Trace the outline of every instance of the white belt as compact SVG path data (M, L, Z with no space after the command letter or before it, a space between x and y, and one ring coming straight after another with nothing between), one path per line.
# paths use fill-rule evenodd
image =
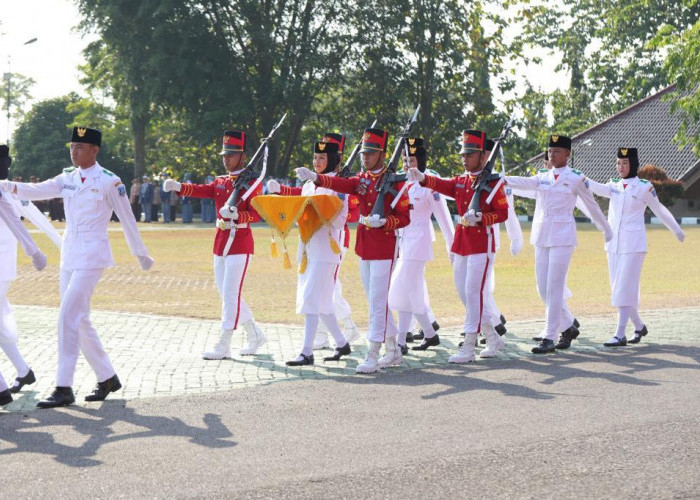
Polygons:
M103 230L83 230L72 228L66 228L65 234L70 235L96 236L101 237L107 237L107 232L106 228Z
M573 214L569 211L563 210L565 211L557 210L547 210L545 209L542 211L545 216L565 216L569 217L574 218Z
M216 227L221 230L227 230L233 228L239 229L248 227L248 223L242 223L238 224L231 221L221 219L217 219L216 223Z

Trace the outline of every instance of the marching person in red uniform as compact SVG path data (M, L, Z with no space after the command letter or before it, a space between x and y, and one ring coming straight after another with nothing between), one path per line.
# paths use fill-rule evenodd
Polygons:
M457 353L449 358L450 363L469 363L475 360L475 344L479 333L483 330L487 340L486 352L496 352L502 348L504 343L491 324L490 304L488 300L488 285L493 265L493 256L495 251L494 224L505 221L508 217L508 203L503 186L499 187L490 203L487 203L488 193L482 192L478 211L469 211L469 207L479 182L483 167L483 156L485 152L486 132L466 129L463 133L463 141L461 153L465 173L448 180L424 174L418 168L410 168L408 178L444 195L455 198L458 213L461 218L455 232L452 251L455 255L453 269L454 279L460 296L464 297L467 311L464 326L465 340ZM493 180L490 187L495 187L497 181Z
M369 302L369 331L367 337L369 348L365 361L356 367L357 373L373 373L383 367L400 364L402 360L396 337L398 332L393 316L388 308L388 295L391 275L395 260L397 247L396 230L407 225L410 221L408 196L404 194L393 210L391 206L393 195L386 196L384 200L385 218L372 216L371 212L379 194L377 189L387 172L384 162L385 158L388 135L386 131L378 129L366 129L363 138L361 155L364 171L354 177L342 178L319 175L306 168L296 168L297 176L302 180L312 180L319 186L343 193L357 195L360 202L360 215L355 250L356 254L360 257L360 269L364 289ZM382 343L386 343L386 353L380 361L379 352ZM394 187L400 189L401 183Z
M230 346L233 332L241 323L248 334L248 345L239 351L240 355L254 355L259 347L266 343L266 336L254 320L251 310L241 296L244 281L251 258L254 253L254 240L249 224L260 220L259 216L250 204L253 197L262 193L262 187L258 186L254 193L246 200L240 200L233 211L231 218L223 218L219 215L216 222L217 229L213 247L215 276L218 290L222 300L222 312L221 335L219 340L212 350L203 353L203 359L219 360L232 357ZM246 166L246 156L245 152L246 136L244 132L230 129L224 133L221 153L227 174L216 178L210 184L182 184L172 179L167 179L162 187L166 191L176 191L180 197L214 199L217 215L232 193L236 179ZM235 229L235 236L227 254L223 255L232 228Z

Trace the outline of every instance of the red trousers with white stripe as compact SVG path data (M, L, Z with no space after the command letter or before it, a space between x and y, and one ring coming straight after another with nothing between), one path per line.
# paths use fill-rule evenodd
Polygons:
M491 310L491 303L488 299L490 277L493 267L493 257L485 253L464 256L456 255L454 259L453 272L454 281L460 298L466 307L466 315L463 329L464 333L481 333L482 326L490 327L490 319L493 314Z
M240 324L244 324L253 319L252 312L241 296L243 284L252 255L246 254L234 254L226 257L214 256L214 268L216 283L222 302L222 321L221 328L227 330L233 330Z

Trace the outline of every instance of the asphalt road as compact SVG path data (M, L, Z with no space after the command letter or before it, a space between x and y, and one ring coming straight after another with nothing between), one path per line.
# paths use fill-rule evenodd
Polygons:
M97 406L0 414L0 498L56 497L153 498L226 497L271 498L700 498L700 345L643 345L611 352L568 353L496 363L416 369L400 373L321 380L286 381L221 393L124 401L115 398Z

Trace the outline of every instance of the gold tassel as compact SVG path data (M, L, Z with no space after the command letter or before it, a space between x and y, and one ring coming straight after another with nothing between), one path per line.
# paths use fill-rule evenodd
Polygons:
M279 250L275 239L273 235L270 248L272 258L278 258L279 256Z
M308 261L306 251L304 251L302 257L302 259L298 267L298 273L300 274L304 274L306 270Z
M331 249L334 254L339 254L342 252L341 251L337 242L329 233L329 240Z
M285 250L283 256L283 267L286 269L292 269L292 267L290 257L288 252L285 247Z

